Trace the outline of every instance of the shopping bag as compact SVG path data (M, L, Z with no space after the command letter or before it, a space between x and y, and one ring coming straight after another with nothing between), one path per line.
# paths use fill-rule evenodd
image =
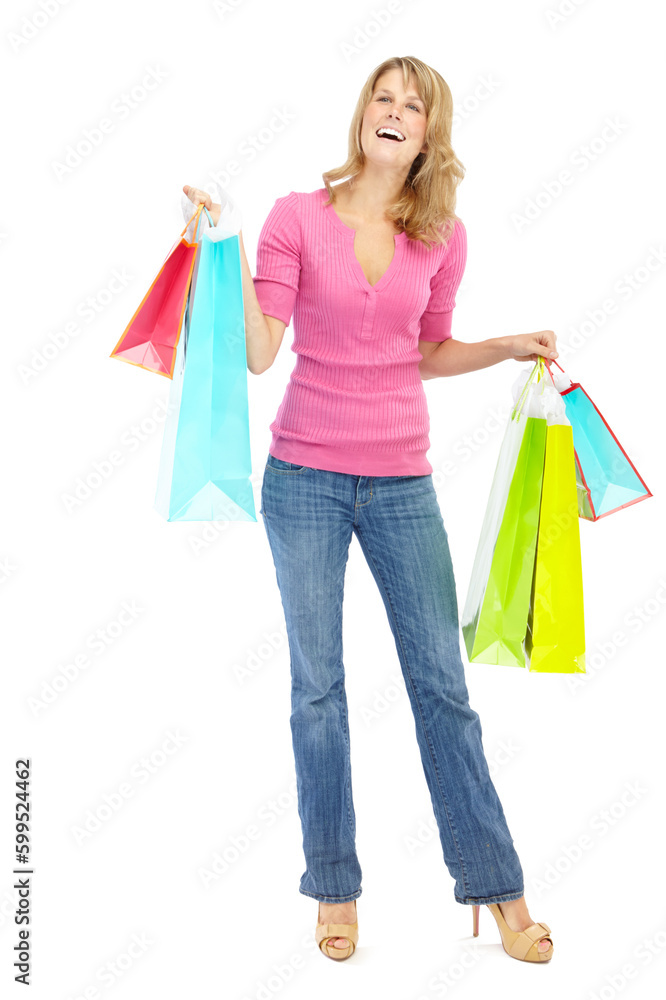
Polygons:
M573 433L566 411L559 422L550 422L547 427L546 442L534 577L524 648L530 671L568 673L585 672L585 642L582 571Z
M179 240L170 251L157 275L110 355L121 360L138 366L169 378L173 377L177 346L181 331L184 312L188 296L197 248L197 233L204 206L200 204L182 231ZM195 241L191 244L184 237L187 228L196 217Z
M648 488L603 416L580 383L571 383L567 388L559 389L565 404L567 418L572 425L575 454L579 517L593 521L653 495ZM558 363L557 367L564 371Z
M461 622L469 661L525 667L524 640L531 593L538 526L547 423L539 395L535 393L534 377L543 379L543 372L537 363L526 381L512 411L501 447L482 527Z
M184 320L184 332L178 345L174 374L167 410L155 501L155 507L168 521L256 521L253 490L250 482L251 466L245 332L239 237L212 228L203 233Z

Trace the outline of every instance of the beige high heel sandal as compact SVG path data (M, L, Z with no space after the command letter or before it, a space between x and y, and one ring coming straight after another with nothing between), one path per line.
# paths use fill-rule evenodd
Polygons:
M504 950L507 954L519 960L531 962L547 962L551 960L554 951L549 926L542 922L534 923L522 931L514 931L507 924L498 905L494 904L486 904L498 924ZM479 936L479 917L480 905L473 905L473 937ZM550 940L550 948L539 952L538 943L543 939Z
M317 923L315 934L316 942L324 955L336 961L340 961L348 958L354 953L358 938L358 920L351 924L325 923ZM349 942L348 947L344 949L328 944L330 938L345 937ZM356 910L356 899L354 905ZM320 914L318 911L318 922Z

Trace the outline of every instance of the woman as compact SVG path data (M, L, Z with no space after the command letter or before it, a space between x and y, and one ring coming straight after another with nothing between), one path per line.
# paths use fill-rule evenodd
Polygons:
M248 369L258 375L271 366L293 313L297 364L274 422L262 486L262 511L284 609L291 657L291 725L306 868L298 891L319 901L316 939L323 953L339 961L352 955L358 939L356 900L361 893L361 869L356 852L349 734L342 654L343 580L352 533L356 534L386 606L414 716L418 743L456 901L474 906L474 935L478 933L479 906L486 903L497 921L505 950L518 960L549 961L554 950L547 925L532 922L524 897L523 872L485 759L479 715L471 709L460 655L457 599L448 543L427 459L429 420L422 379L474 371L510 358L524 362L557 357L553 330L464 343L451 338L451 316L466 260L466 231L452 209L464 171L451 146L452 97L444 78L419 59L389 58L374 70L363 87L350 128L348 161L323 176L325 188L278 198L259 236L256 277L252 278L240 235ZM184 186L189 202L205 204L216 224L222 209L205 191Z

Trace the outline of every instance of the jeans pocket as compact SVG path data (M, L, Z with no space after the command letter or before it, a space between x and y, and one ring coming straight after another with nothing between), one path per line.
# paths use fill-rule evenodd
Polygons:
M276 474L302 474L309 468L295 464L275 457L269 453L267 459L266 467Z

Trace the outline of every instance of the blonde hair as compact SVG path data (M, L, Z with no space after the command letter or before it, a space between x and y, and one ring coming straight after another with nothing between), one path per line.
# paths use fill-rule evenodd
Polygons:
M446 243L454 228L457 187L464 177L465 168L455 154L451 144L453 101L449 86L438 72L417 58L408 56L388 58L374 69L363 86L350 125L348 143L348 158L343 165L323 173L322 177L329 196L327 205L334 203L336 195L331 182L354 177L361 171L366 158L361 145L361 128L364 115L379 77L388 70L402 69L405 89L412 75L416 78L419 93L425 105L426 129L424 141L428 148L426 153L419 153L413 161L400 197L386 212L387 217L412 239L419 240L429 246Z

